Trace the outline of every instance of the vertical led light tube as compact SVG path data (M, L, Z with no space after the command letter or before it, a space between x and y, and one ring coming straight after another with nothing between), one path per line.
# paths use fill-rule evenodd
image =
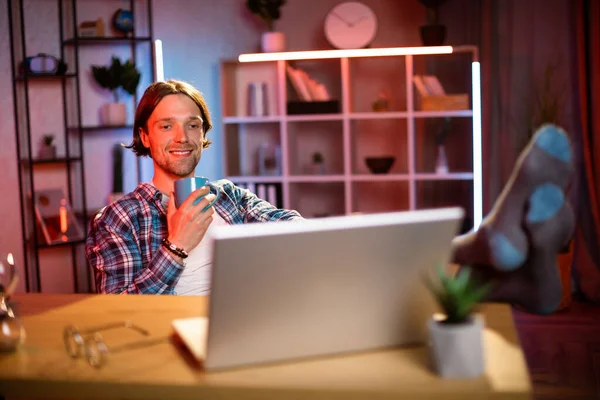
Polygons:
M482 171L482 144L481 99L480 62L472 62L472 88L473 110L473 173L474 219L473 224L475 230L477 230L482 221L483 215L483 194Z
M156 81L164 81L164 73L163 58L162 41L158 39L154 42L155 65L156 77Z

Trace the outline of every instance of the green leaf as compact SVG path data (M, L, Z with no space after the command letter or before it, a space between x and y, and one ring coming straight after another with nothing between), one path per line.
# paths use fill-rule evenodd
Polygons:
M462 266L457 274L453 276L449 275L444 267L439 267L437 271L437 282L435 282L428 276L424 281L426 286L432 293L446 315L446 323L461 323L468 319L478 304L485 296L491 288L492 283L481 284L472 276L471 269L467 266Z
M112 91L116 101L118 101L119 88L132 95L134 95L139 84L141 76L141 74L130 60L127 60L124 64L116 56L111 57L111 62L110 66L92 66L92 73L95 80L101 87Z

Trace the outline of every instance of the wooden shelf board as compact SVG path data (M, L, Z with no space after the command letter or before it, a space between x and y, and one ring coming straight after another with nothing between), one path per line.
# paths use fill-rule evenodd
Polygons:
M18 76L13 79L17 82L31 81L54 80L60 80L72 78L76 77L77 75L73 73L66 73L68 74L58 75L34 75Z
M444 117L472 117L473 113L472 110L455 110L453 111L414 111L413 114L415 118L424 118L431 117L435 118Z
M446 174L430 173L419 173L415 174L415 180L469 180L473 179L473 173L469 172L451 172Z
M91 45L114 44L119 44L117 43L127 44L139 42L151 42L152 39L149 37L137 37L133 38L125 37L77 37L79 38L74 38L63 41L63 45Z
M223 118L223 124L242 124L246 123L250 124L255 123L273 123L282 121L280 116L267 116L263 117L247 116L229 116Z

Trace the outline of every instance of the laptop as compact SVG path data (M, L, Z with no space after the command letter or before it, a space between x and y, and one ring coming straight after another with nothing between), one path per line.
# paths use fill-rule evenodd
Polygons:
M465 212L460 208L437 209L330 217L297 221L270 222L220 227L214 230L213 271L208 318L192 318L173 321L173 329L207 371L344 354L391 347L424 343L426 336L426 320L437 309L434 300L423 284L423 274L449 262L452 239L458 231Z

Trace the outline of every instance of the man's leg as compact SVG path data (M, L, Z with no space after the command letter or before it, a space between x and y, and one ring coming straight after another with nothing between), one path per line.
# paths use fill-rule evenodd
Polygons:
M510 271L502 271L487 265L474 264L472 269L474 276L482 282L492 282L492 289L484 301L493 302L507 302L521 307L530 312L542 314L550 313L556 310L561 300L562 289L557 262L558 253L568 242L573 235L575 219L570 205L566 203L560 211L553 217L543 222L526 222L525 227L530 243L528 258L520 268Z
M493 266L500 271L511 271L520 267L528 258L528 253L531 249L524 224L526 216L533 223L542 223L557 214L566 203L564 192L569 184L573 173L573 157L570 142L565 132L553 125L545 125L539 129L519 157L509 180L490 212L483 221L478 230L458 237L453 242L453 261L457 264L480 264Z
M574 232L574 215L564 193L570 182L573 172L573 158L570 142L564 131L552 125L546 125L538 130L519 158L509 181L489 214L484 220L478 230L458 237L453 242L453 262L462 265L471 265L475 276L483 282L493 282L493 288L486 300L508 302L522 307L531 312L548 313L555 310L561 300L561 284L557 266L557 255L568 243Z

